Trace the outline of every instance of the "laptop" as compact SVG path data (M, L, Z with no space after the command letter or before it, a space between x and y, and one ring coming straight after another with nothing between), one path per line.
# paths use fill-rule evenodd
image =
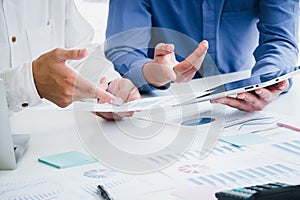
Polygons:
M300 66L294 66L296 67L287 68L274 71L258 75L255 75L248 78L223 84L216 87L212 88L206 90L203 95L201 95L183 100L180 104L175 105L173 106L178 106L191 104L196 103L227 96L234 95L244 92L249 92L255 90L259 88L263 88L280 82L287 79L291 78L300 72Z
M26 134L12 134L9 117L8 109L8 105L6 99L6 93L3 80L1 78L0 80L0 170L6 170L15 169L17 166L17 162L19 161L23 154L27 146L30 139L30 135Z

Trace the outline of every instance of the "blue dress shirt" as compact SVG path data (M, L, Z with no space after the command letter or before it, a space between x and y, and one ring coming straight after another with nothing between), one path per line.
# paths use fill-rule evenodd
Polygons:
M115 68L123 77L128 78L142 91L148 91L155 88L147 83L142 72L142 66L153 58L153 50L156 44L160 42L175 44L175 53L177 58L180 62L191 53L203 39L209 41L209 50L200 72L202 76L206 76L234 72L243 70L252 69L252 73L262 73L280 68L292 67L297 63L298 53L298 30L299 0L179 0L110 0L108 20L106 34L107 39L105 49L105 53L108 59L114 63Z

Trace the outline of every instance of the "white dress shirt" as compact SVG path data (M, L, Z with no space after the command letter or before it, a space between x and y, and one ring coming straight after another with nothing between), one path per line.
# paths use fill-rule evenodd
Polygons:
M0 0L0 77L4 80L7 91L7 98L10 110L15 111L19 111L25 107L39 103L41 99L35 87L32 71L32 61L44 53L58 47L69 49L88 48L88 57L79 61L69 61L68 65L76 69L82 75L91 81L96 84L99 79L104 76L110 81L121 76L113 69L113 65L104 58L102 47L91 43L94 35L94 31L87 21L80 15L73 0Z

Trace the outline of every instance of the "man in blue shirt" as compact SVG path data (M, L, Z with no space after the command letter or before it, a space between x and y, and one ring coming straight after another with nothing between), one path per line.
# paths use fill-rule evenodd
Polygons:
M298 53L297 41L298 37L298 26L299 0L280 1L276 0L188 0L110 0L109 13L106 37L107 35L106 55L114 64L116 69L125 77L131 79L141 91L147 91L157 88L164 88L172 81L181 82L190 80L192 76L200 77L195 72L200 68L200 76L205 76L228 73L245 70L252 69L252 73L262 73L283 68L293 67L297 63ZM222 103L243 110L251 112L257 110L261 110L277 96L290 86L287 80L267 88L258 89L254 92L238 94L236 98L227 97L211 101L215 103ZM207 54L201 67L202 61L207 49ZM210 63L215 63L216 68Z

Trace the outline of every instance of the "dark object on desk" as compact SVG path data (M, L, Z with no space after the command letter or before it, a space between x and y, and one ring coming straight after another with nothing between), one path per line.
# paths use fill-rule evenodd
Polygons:
M300 185L290 185L282 183L268 183L270 184L257 185L248 187L232 189L219 192L218 191L215 195L218 199L219 200L299 200L300 198Z
M103 186L99 185L96 187L99 189L99 193L101 197L105 200L114 200L108 193L104 188Z

